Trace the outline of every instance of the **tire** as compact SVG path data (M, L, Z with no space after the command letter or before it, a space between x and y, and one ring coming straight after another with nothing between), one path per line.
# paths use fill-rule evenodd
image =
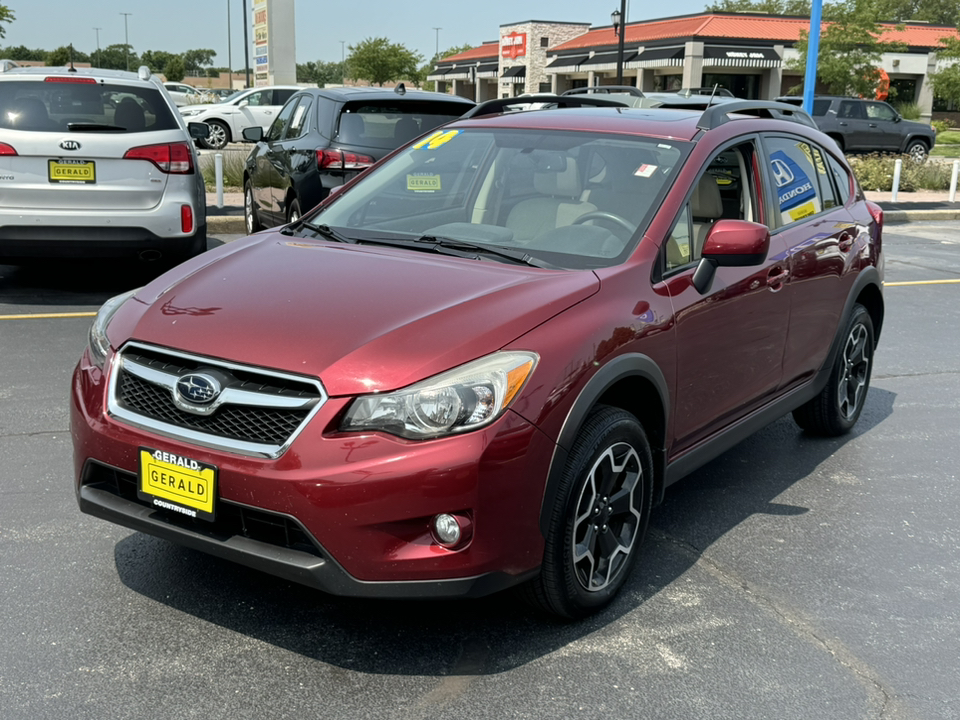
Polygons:
M904 152L916 163L923 164L926 160L928 156L929 150L926 143L921 140L911 140L907 145Z
M600 610L611 602L630 574L647 528L652 500L653 474L652 454L642 426L632 414L612 407L598 406L589 415L574 444L562 476L555 506L551 510L541 573L523 588L527 599L544 611L568 619L580 618Z
M840 135L832 134L828 136L834 140L841 152L845 151L845 147L843 137Z
M294 197L288 205L287 216L287 224L292 223L300 219L301 213L299 201Z
M874 348L874 328L868 311L861 305L856 304L845 328L842 343L826 386L815 398L793 411L794 420L804 431L823 436L839 436L851 431L862 411L869 387Z
M244 189L244 209L245 223L247 234L250 235L255 233L262 229L262 225L259 219L253 195L252 182L248 179L245 184Z
M227 125L221 121L215 120L211 120L206 123L210 129L210 135L201 141L204 147L208 149L217 150L223 149L231 141L231 134Z

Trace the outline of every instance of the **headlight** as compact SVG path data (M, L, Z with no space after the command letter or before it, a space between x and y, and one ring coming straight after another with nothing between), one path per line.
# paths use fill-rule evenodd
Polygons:
M538 361L538 355L528 352L498 352L396 392L358 397L351 405L341 425L343 431L377 430L412 439L433 438L473 430L489 424L499 417L518 394L532 373Z
M203 111L199 110L181 110L181 115L184 116L194 116L199 114Z
M100 309L89 331L89 346L91 358L96 366L102 369L110 344L106 334L106 331L110 321L120 307L140 289L138 288L112 298L105 302Z

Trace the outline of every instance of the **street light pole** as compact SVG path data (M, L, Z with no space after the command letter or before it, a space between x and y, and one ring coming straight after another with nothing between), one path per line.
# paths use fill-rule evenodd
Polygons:
M128 16L132 15L132 13L121 12L120 14L124 16L125 36L125 46L126 66L126 70L129 71L129 61L130 49L128 37Z
M345 63L345 41L341 40L340 42L341 46L341 85L345 85L346 72Z
M623 74L624 42L625 26L627 21L626 8L626 0L621 0L620 9L612 14L614 21L614 31L618 38L617 65L617 85L623 85Z
M97 67L100 67L102 63L101 53L100 51L99 32L102 28L97 27L93 28L96 32L97 48Z
M439 31L443 29L439 27L434 27L436 35L436 40L435 61L439 59Z
M244 36L245 77L245 88L250 88L250 74L249 51L249 45L248 32L249 18L247 14L247 4L246 0L243 0L242 5Z
M231 15L230 10L231 0L227 0L227 18L228 40L228 77L229 89L233 91L232 77L233 73L232 60L232 45L231 22Z

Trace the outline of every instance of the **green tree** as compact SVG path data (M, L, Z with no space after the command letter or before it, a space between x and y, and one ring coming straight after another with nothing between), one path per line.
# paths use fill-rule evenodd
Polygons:
M883 41L881 35L887 31L874 20L850 5L832 7L830 23L821 32L817 68L817 79L827 87L829 93L841 95L874 96L882 76L879 68L884 52L904 52L907 48L900 43ZM806 65L809 34L804 30L796 46L801 56L791 65L794 69L804 69Z
M178 82L182 81L185 75L185 64L182 57L177 55L172 57L164 67L163 74L169 82Z
M109 69L126 70L129 62L129 68L133 70L137 69L141 63L136 53L132 51L132 46L121 43L110 45L101 50L100 68Z
M426 90L433 91L436 89L434 81L427 82L426 78L433 70L437 63L444 59L467 51L473 49L473 46L466 44L459 46L454 46L436 54L426 63L420 66L416 78L411 78L417 87L423 86Z
M44 49L30 49L22 45L5 48L1 55L5 58L17 61L21 60L36 61L45 61L47 53Z
M59 67L69 65L72 59L73 63L81 62L85 63L90 61L90 57L83 53L75 50L70 46L61 46L46 54L45 61L47 65Z
M368 80L381 86L385 83L402 79L411 79L417 75L419 67L423 60L423 56L408 49L401 44L391 43L386 37L368 38L356 45L349 46L350 53L348 60L351 78Z
M166 74L165 69L167 65L177 55L165 51L153 50L148 50L143 52L140 60L140 64L145 65L150 68L151 72L158 74Z
M340 84L344 77L344 63L339 62L311 61L301 64L297 64L297 82L312 83L320 87L330 84Z
M942 41L942 46L938 51L938 58L955 60L955 63L935 72L929 74L934 93L939 98L960 105L960 40L952 38L947 38Z
M809 16L811 11L811 0L719 0L706 6L707 12L751 12L764 13L776 16L781 15L792 15Z
M211 49L195 49L186 51L181 55L186 72L191 73L199 73L203 74L206 66L212 65L216 52Z
M15 16L10 8L5 5L0 5L0 38L5 37L5 32L6 28L2 25L5 23L11 23L15 20Z

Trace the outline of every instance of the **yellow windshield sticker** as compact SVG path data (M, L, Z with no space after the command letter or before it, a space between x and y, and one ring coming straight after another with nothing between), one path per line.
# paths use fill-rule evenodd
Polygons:
M415 144L413 148L417 150L425 148L429 150L433 150L447 143L459 134L460 130L450 130L448 131L438 131Z

